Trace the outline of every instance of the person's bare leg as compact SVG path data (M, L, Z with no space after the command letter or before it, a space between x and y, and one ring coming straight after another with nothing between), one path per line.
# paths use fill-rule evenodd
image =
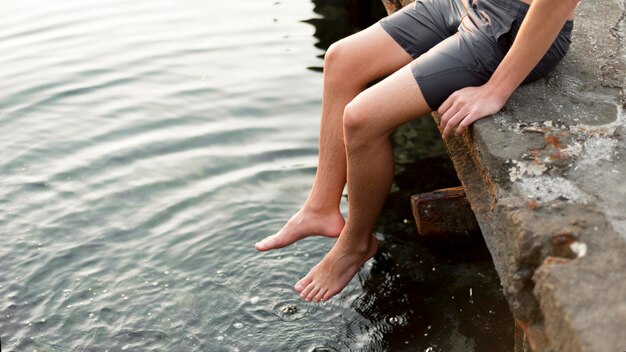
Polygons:
M342 119L345 106L361 92L372 80L388 75L412 60L411 56L391 38L378 23L362 31L333 44L326 53L324 64L324 77L318 167L312 188L304 205L287 223L279 232L255 244L257 250L263 251L284 247L303 238L314 235L335 237L339 235L344 226L344 220L339 208L341 198L346 179L346 161Z
M348 194L348 220L335 244L319 264L295 285L295 289L308 301L326 300L341 291L357 273L364 262L371 258L377 251L377 241L372 234L378 216L392 184L394 173L394 161L389 135L401 124L430 112L411 71L409 64L397 72L360 94L346 106L344 114L344 133L346 142Z

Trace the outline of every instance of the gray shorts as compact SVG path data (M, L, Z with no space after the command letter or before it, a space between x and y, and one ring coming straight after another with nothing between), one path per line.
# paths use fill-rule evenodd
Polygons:
M411 64L413 74L427 103L432 110L436 110L455 91L468 86L478 86L487 82L509 49L530 6L518 0L418 0L406 8L380 21L381 27L415 59ZM573 25L573 21L568 21L547 53L523 82L527 84L547 74L565 55L569 47Z

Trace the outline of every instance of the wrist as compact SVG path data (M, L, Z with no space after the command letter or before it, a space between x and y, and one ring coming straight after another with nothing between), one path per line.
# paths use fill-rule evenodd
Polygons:
M504 104L514 92L516 88L493 79L493 77L486 83L482 86L488 91L486 93L500 101Z

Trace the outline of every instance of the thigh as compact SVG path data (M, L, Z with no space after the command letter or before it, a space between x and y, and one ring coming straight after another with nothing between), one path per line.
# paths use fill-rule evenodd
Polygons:
M364 30L343 39L335 46L348 64L351 72L357 73L367 81L371 81L389 75L404 66L456 32L462 17L460 6L458 0L419 0L414 4L409 5Z
M426 53L414 60L380 82L367 89L360 94L350 103L351 107L357 109L357 114L360 118L367 119L364 123L382 134L390 133L402 124L437 109L449 95L455 91L468 86L476 86L485 83L489 76L482 65L477 65L477 59L466 46L477 46L458 33L441 42Z
M471 86L479 86L487 82L493 72L503 57L503 53L487 38L472 32L461 31L443 41L421 56L410 64L413 76L422 91L423 96L431 110L437 110L440 106L451 94L460 89Z
M383 29L379 23L376 23L371 26L361 31L342 39L330 47L326 54L324 71L330 70L334 67L337 71L345 73L356 81L367 83L390 74L412 61L412 57Z

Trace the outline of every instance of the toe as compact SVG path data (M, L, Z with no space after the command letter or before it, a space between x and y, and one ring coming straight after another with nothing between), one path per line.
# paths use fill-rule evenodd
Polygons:
M255 248L260 251L263 251L271 249L275 243L274 244L276 236L277 235L271 235L260 241L255 244Z
M312 282L312 279L310 275L307 275L297 283L294 287L297 292L302 293L305 288Z
M300 294L301 297L305 299L309 294L315 287L316 286L312 283L311 283L305 287Z
M324 296L324 295L328 290L324 288L325 289L320 289L316 295L314 296L312 300L316 303L320 302Z
M310 301L320 292L321 288L316 286L316 287L309 292L306 297L306 301Z
M326 301L335 295L338 292L334 292L330 290L327 290L323 295L321 299L321 301Z

